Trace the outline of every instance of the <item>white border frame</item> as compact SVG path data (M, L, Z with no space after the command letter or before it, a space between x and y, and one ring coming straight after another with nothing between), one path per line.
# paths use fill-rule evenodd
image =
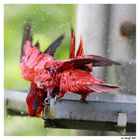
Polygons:
M137 25L136 42L136 87L137 95L136 93L137 109L137 114L136 112L137 120L137 130L136 134L137 134L136 138L139 139L140 139L140 132L139 134L140 128L140 113L139 115L140 111L140 92L139 88L140 80L140 39L140 1L138 0L96 0L97 1L91 0L71 0L68 2L67 2L64 0L21 0L1 0L0 3L0 46L0 65L1 69L0 74L0 138L1 140L8 139L12 140L12 139L16 140L17 139L24 140L26 139L27 140L31 138L35 140L41 139L49 139L56 138L57 140L61 139L61 140L66 138L70 140L72 138L76 138L74 139L80 138L80 140L91 139L91 140L96 139L100 139L115 140L123 138L125 138L126 137L111 136L107 137L101 136L103 137L97 136L93 136L89 137L85 136L84 137L80 136L66 137L58 136L60 137L46 136L32 136L34 137L28 136L23 136L25 137L20 136L16 137L17 136L4 136L4 89L3 91L4 83L4 4L60 4L64 3L69 4L136 4L136 21Z

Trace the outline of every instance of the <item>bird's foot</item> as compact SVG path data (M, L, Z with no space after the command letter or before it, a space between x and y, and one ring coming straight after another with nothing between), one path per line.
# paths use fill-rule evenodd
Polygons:
M85 100L81 99L80 99L80 103L88 104L87 103L89 102L87 101L84 99Z
M45 105L50 105L50 99L53 97L50 96L46 98L45 99L44 101Z
M57 95L56 95L54 99L54 103L58 102L56 101L61 102L62 100L62 98Z

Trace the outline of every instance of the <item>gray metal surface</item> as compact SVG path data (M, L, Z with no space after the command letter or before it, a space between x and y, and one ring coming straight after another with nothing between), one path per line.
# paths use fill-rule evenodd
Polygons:
M100 93L96 94L91 94L88 98L88 103L86 104L80 103L79 98L80 97L73 94L66 95L64 99L55 103L53 98L50 101L50 106L46 106L43 113L43 117L46 121L45 123L45 127L67 128L78 129L101 130L112 131L116 131L120 127L118 126L117 125L118 121L119 113L125 113L127 116L127 120L123 120L128 122L127 123L126 127L127 133L128 131L133 132L135 132L136 128L135 129L136 119L136 111L135 96L120 94L103 93Z
M84 50L86 54L95 54L103 56L119 62L123 65L121 66L117 66L101 68L94 68L94 72L93 73L95 77L103 80L107 82L107 83L111 83L115 85L120 85L124 87L121 91L118 92L126 94L136 95L136 37L134 26L126 26L126 22L127 23L129 23L127 25L135 25L136 27L136 5L134 4L99 4L101 5L95 4L85 4L87 5L80 4L82 5L78 5L77 15L76 28L77 33L76 40L79 44L80 36L82 35L84 43ZM114 135L114 134L103 132L99 132L101 133L97 135L110 135ZM125 25L125 30L123 27L123 31L127 32L127 34L122 34L122 25ZM93 131L92 135L96 135L98 133ZM84 133L85 135L89 134L82 131L80 135ZM113 101L113 99L109 101Z
M25 91L11 90L5 89L4 92L5 105L7 112L7 114L16 115L27 115L28 113L26 102L27 91Z
M93 93L95 94L90 94L87 99L88 103L87 104L81 103L80 104L79 98L80 100L80 96L76 94L66 94L64 98L59 102L58 100L55 104L54 99L49 100L51 101L49 106L45 106L44 110L42 114L42 117L44 120L45 127L61 128L76 129L93 130L114 131L119 131L122 129L126 128L127 133L128 132L135 132L136 130L136 96L114 93ZM4 93L5 95L5 107L8 112L6 113L13 115L27 115L28 113L26 102L27 91L25 91L9 90L5 89ZM122 124L126 124L126 127L120 127ZM123 118L123 121L119 119ZM120 126L116 124L121 124ZM120 114L121 112L121 116L120 118ZM124 118L121 117L125 116Z

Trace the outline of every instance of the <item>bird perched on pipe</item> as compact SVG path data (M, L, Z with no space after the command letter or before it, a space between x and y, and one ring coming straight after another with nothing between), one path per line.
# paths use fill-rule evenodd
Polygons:
M64 33L57 39L43 52L40 51L40 46L38 41L34 46L32 40L31 30L31 26L29 23L25 25L22 45L21 50L20 65L23 78L31 82L31 86L30 90L26 100L28 107L29 115L34 116L40 117L42 109L44 108L44 101L46 97L48 101L49 98L54 96L58 99L62 98L66 93L71 92L81 95L81 101L86 103L86 98L90 93L97 92L106 92L106 91L120 88L117 86L111 85L104 82L95 78L91 73L93 67L102 66L120 65L120 63L111 60L100 56L94 55L84 55L83 44L82 38L81 38L79 47L75 55L75 34L72 28L71 41L69 59L64 61L60 60L57 60L53 58L55 52L57 48L61 43L64 38Z

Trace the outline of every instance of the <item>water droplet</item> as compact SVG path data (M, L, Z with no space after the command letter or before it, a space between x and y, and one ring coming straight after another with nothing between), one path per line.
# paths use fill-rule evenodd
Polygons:
M119 78L118 82L121 83L121 80Z
M97 95L96 100L98 100L99 99Z
M109 79L107 78L109 77L105 76L105 80Z
M128 92L131 92L131 89L128 89Z
M105 29L104 25L102 25L102 29Z
M14 31L12 30L8 31L11 33Z
M130 42L133 42L133 40L130 36L131 40L130 38Z
M123 11L126 9L123 7L120 9Z
M45 19L43 16L41 20L44 21Z
M35 16L36 12L35 11L32 12Z
M121 88L125 89L128 87L124 86Z
M14 12L11 14L14 16L17 14Z
M133 63L129 62L129 66L130 65Z
M24 112L23 111L20 112L23 116Z
M110 49L107 49L107 53L110 53Z

